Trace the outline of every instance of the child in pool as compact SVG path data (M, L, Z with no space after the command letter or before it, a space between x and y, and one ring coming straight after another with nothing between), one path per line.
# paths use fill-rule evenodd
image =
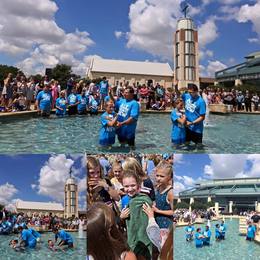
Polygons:
M161 230L162 242L162 246L169 233L170 227L172 226L173 222L172 218L173 214L173 174L172 165L166 161L162 161L156 168L156 182L157 190L155 195L155 199L156 205L152 206L155 213L155 218Z
M63 251L64 252L65 252L64 249L63 249L60 247L55 246L55 242L54 244L53 240L48 240L48 248L53 251L57 251L58 249Z
M114 144L115 142L116 128L115 128L117 124L117 119L118 117L114 111L114 104L112 101L108 101L105 105L106 112L103 113L101 117L101 121L102 127L100 130L99 139L99 144L102 146L110 146Z
M152 202L148 195L140 193L141 187L141 180L134 171L129 170L126 172L124 172L123 179L123 184L125 192L129 198L129 202L127 207L124 207L120 214L120 218L126 220L127 232L127 238L128 244L131 249L136 255L138 259L151 259L152 253L152 243L149 238L146 232L146 229L148 225L148 218L146 214L143 210L143 204L152 205Z
M20 251L24 251L25 250L25 246L24 248L23 244L20 244L19 246L18 240L14 239L9 242L9 246L14 249L14 250L18 252Z
M186 117L183 110L184 106L184 103L182 99L180 98L178 98L175 102L175 109L172 111L171 116L172 124L173 124L171 137L172 141L172 143L177 145L185 143L186 133L185 129Z

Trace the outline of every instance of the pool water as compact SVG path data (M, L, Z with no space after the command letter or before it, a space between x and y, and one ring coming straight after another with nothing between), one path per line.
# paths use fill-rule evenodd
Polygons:
M102 150L98 145L99 130L101 125L100 122L100 115L96 116L76 116L61 118L52 115L49 119L45 119L36 117L17 117L8 119L0 118L0 143L0 153L77 153L86 151L88 153L107 152L107 150ZM138 123L136 138L136 152L149 153L163 153L168 152L191 153L260 153L260 115L254 115L235 114L227 116L209 115L208 123L204 131L203 148L198 149L193 145L186 147L177 149L172 147L170 139L171 130L172 126L170 118L170 114L141 114ZM129 152L128 148L121 148L117 140L114 148L109 152Z
M200 248L196 248L194 241L190 242L186 242L185 237L185 227L176 227L174 234L174 260L201 259L237 260L260 260L260 245L253 242L246 241L244 236L239 236L239 223L237 219L224 221L227 223L227 228L225 240L218 242L215 241L215 225L217 222L213 222L211 226L212 237L211 238L211 245ZM195 225L195 229L199 227L205 228L205 225Z
M54 252L47 248L47 243L48 239L54 240L54 234L50 232L51 233L44 233L41 238L42 242L37 245L36 249L27 249L23 252L17 252L13 249L9 247L9 241L12 239L17 239L18 235L7 235L9 236L0 235L0 259L11 260L17 259L22 260L26 260L30 259L31 260L60 259L62 260L67 259L86 260L86 239L78 239L78 232L72 232L71 234L73 237L75 249L69 249L64 252L60 251Z

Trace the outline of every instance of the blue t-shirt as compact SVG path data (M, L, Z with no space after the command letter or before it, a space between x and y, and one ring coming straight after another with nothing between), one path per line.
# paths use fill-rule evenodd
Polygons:
M173 143L177 144L181 144L185 142L186 134L185 130L185 126L178 122L178 119L182 117L183 114L179 111L176 109L174 109L171 114L171 118L173 126L172 129L171 138Z
M31 232L32 231L30 231L27 229L23 229L21 234L22 240L26 241L25 242L25 245L31 247L29 248L34 248L36 245L36 239Z
M190 234L186 234L186 238L188 238L192 236L192 234L195 230L194 226L188 226L185 228L185 232L188 232Z
M68 104L71 105L76 104L78 102L77 97L77 95L73 93L71 93L68 97Z
M31 233L36 239L41 237L41 234L32 228L27 229L31 232Z
M251 225L252 226L248 226L247 231L247 237L250 238L254 238L255 237L255 233L256 231L255 226Z
M50 92L40 91L38 94L36 99L39 103L40 110L47 111L49 111L51 108L52 100L52 96Z
M204 240L206 243L210 243L211 233L211 231L209 230L206 231L206 229L203 234L205 236Z
M59 230L56 236L56 238L60 238L61 240L66 242L67 243L73 243L73 240L71 235L64 230L60 230L60 232Z
M56 109L56 115L65 115L66 113L66 105L67 107L66 103L66 99L61 97L59 97L58 99L57 97L56 104L56 108L59 107L63 109L64 110Z
M100 130L99 139L99 144L103 146L111 145L115 143L116 128L113 126L108 126L108 122L110 122L109 118L112 119L114 118L115 114L115 112L111 113L113 114L109 114L106 112L101 115L101 122L102 126Z
M124 125L119 128L118 131L118 135L123 137L127 139L130 139L134 137L137 124L137 122L139 115L139 105L137 101L133 100L132 100L121 99L116 102L116 107L120 108L119 109L118 116L118 122L122 122L130 118L131 116L134 120L134 122L128 125Z
M86 111L87 103L88 99L87 96L79 94L77 95L77 99L79 103L77 107L78 111L81 112Z
M89 99L89 107L92 107L90 108L92 112L97 112L98 111L99 101L100 100L96 100L93 96L90 96Z
M100 92L103 96L107 96L108 95L109 85L107 81L101 81L100 84Z
M198 96L199 97L194 98L188 93L186 93L182 95L182 99L184 100L185 106L185 112L187 120L187 121L192 122L201 116L204 116L206 113L206 104L202 97ZM201 122L197 124L191 125L189 127L190 130L197 133L202 133L203 131L203 121L201 121Z
M224 224L220 224L220 230L223 236L224 234L225 236L226 229L226 225Z
M202 234L200 232L196 232L195 235L195 245L198 246L202 246L203 245L203 241L201 237L199 240L199 238Z
M221 229L217 228L215 230L215 236L216 238L220 238L221 236L220 230Z

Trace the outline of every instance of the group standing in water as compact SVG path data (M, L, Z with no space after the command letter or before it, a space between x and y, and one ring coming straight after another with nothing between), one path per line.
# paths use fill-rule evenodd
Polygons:
M196 229L196 233L195 230L195 228L190 221L188 225L185 229L185 237L187 242L194 240L196 248L200 248L204 246L210 246L211 236L212 238L212 233L209 225L206 225L204 229L200 228L200 227ZM221 223L215 225L215 240L218 242L222 240L225 240L226 230L227 229L226 225L224 221L221 221Z
M165 251L166 241L170 239L172 235L169 235L172 230L173 200L172 173L172 164L162 160L155 168L155 175L156 181L155 185L143 170L142 165L136 158L130 157L114 161L111 168L106 176L101 165L101 161L94 157L88 155L87 162L87 191L88 205L87 217L88 221L87 226L88 241L87 246L87 250L90 259L100 259L101 255L106 259L118 259L116 258L106 258L112 255L116 256L120 259L136 259L139 257L144 257L141 259L151 259L152 255L157 253L157 255ZM111 237L111 240L100 239L105 231L109 234L105 237ZM104 218L108 218L110 222L106 224ZM116 244L114 239L118 240Z

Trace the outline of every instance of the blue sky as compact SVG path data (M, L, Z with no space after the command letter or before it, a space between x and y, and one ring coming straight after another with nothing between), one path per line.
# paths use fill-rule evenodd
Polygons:
M194 186L198 182L210 179L237 178L246 177L244 178L256 177L260 177L260 155L232 154L190 154L185 154L181 155L175 155L175 168L174 177L175 193L176 195L181 191Z
M107 1L101 0L38 0L35 6L32 0L1 0L3 3L0 12L0 57L1 63L18 66L28 74L39 72L43 73L45 67L52 67L61 62L71 65L76 73L83 75L87 69L93 56L98 56L104 58L157 61L168 62L172 65L172 41L177 21L182 15L180 11L181 0L111 0ZM259 50L260 28L260 0L189 0L190 7L189 16L194 19L199 31L200 47L200 75L212 75L217 70L243 61L244 56L251 52Z
M80 204L83 208L85 204L85 194L86 186L84 187L86 182L85 175L84 159L82 155L18 155L12 156L4 155L0 155L0 203L4 203L6 205L14 203L16 199L45 202L59 202L63 204L64 184L69 175L69 170L72 166L72 174L77 180L80 193Z

